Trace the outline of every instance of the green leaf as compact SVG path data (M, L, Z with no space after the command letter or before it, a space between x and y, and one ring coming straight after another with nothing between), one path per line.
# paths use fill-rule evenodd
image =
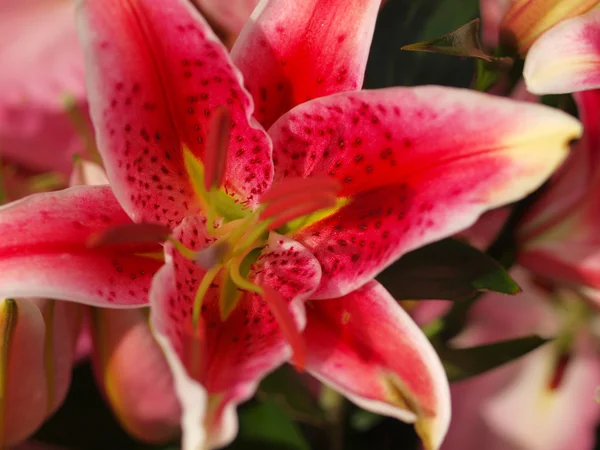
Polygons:
M473 347L467 348L454 348L434 341L434 345L444 365L448 377L450 381L459 381L488 371L519 358L548 342L549 340L536 335L530 336Z
M366 74L365 87L372 88L403 85L408 86L431 84L466 87L470 85L474 75L474 64L472 60L455 58L451 56L399 51L400 47L409 43L433 39L461 25L478 16L479 0L389 0L379 15L371 50Z
M491 63L499 70L506 70L511 67L513 63L513 59L509 57L496 57L485 52L481 45L479 38L480 19L477 18L461 26L454 30L439 37L429 40L403 46L402 50L426 52L450 55L455 56L475 58Z
M248 450L252 449L271 450L310 450L310 447L297 426L286 413L284 409L272 402L251 402L240 409L239 415L240 421L240 431L238 437L231 446L226 447L230 450Z
M282 408L295 420L317 426L323 426L327 420L325 411L319 405L318 398L310 393L307 387L305 380L301 379L297 372L288 366L283 366L266 377L261 383L257 392L257 399L268 401L276 404Z
M445 239L413 251L405 255L398 261L379 275L378 279L390 292L397 300L442 299L458 301L471 298L480 292L490 291L513 295L520 292L520 288L501 265L489 256L482 252L462 242L451 239Z

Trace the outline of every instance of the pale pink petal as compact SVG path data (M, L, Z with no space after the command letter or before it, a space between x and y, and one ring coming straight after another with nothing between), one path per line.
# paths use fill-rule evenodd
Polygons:
M124 428L135 437L146 442L168 442L176 438L179 432L180 408L174 391L172 375L162 350L154 339L149 327L147 311L139 309L128 311L109 309L94 309L92 313L93 353L93 359L95 374L116 416Z
M81 329L82 319L82 306L74 303L42 299L32 299L31 301L40 309L45 323L45 371L51 385L46 394L48 403L47 416L55 412L62 403L67 394L71 379L71 372L75 359L77 339Z
M361 88L370 45L381 0L354 0L350 2L342 0L304 0L300 2L292 2L285 0L264 0L254 12L251 20L242 32L232 50L232 57L244 75L246 84L256 103L255 117L267 128L292 107L311 99L343 91L356 90Z
M501 40L505 45L509 45L515 48L522 54L526 53L532 44L545 32L563 20L583 14L598 4L598 0L512 0L501 24Z
M511 213L511 207L502 207L484 213L474 225L459 234L459 237L466 240L470 245L484 251L495 241L509 217Z
M69 183L70 186L87 185L98 185L109 184L105 171L100 165L86 160L83 160L76 164L72 171Z
M229 193L254 206L256 196L269 187L272 176L271 144L264 131L252 118L252 100L243 88L240 74L230 61L226 50L194 7L187 0L172 0L167 4L150 0L87 0L80 10L80 30L87 56L88 84L92 118L97 132L99 150L103 157L109 179L117 197L135 221L151 221L174 226L185 216L199 212L199 205L183 163L183 148L188 147L199 159L204 156L213 111L218 107L228 107L232 119L225 187Z
M0 74L0 153L3 157L38 170L58 170L67 173L72 164L71 155L76 152L82 152L84 142L67 114L65 98L68 94L82 111L82 118L86 120L83 56L77 37L74 18L75 2L68 1L26 0L20 1L0 0L0 59L2 63Z
M557 332L558 320L548 301L547 293L534 284L529 273L518 266L511 270L511 275L524 290L515 296L509 296L493 293L487 294L474 305L469 314L466 329L451 343L459 347L471 347L521 337L535 333L552 338ZM502 436L497 435L482 416L481 412L493 396L509 385L523 367L524 359L520 359L478 376L451 385L452 408L452 418L449 431L441 450L480 450L483 441L490 450L524 450L511 447ZM424 309L430 309L425 304Z
M88 360L91 355L93 342L92 343L91 318L91 308L85 308L83 312L82 324L79 336L78 337L75 353L75 364L79 364Z
M529 90L537 94L553 94L574 92L600 88L600 10L593 10L585 15L568 20L558 25L543 35L531 48L527 56L523 73Z
M201 315L205 329L202 340L195 343L196 350L190 354L190 341L193 339L187 327L191 326L191 316L194 297L205 272L199 265L182 257L167 246L167 252L172 255L176 289L170 291L154 285L161 295L152 296L153 327L168 343L184 365L189 377L174 381L185 386L177 389L179 395L186 390L190 377L207 391L210 408L205 422L208 432L206 445L210 448L222 446L231 441L237 432L236 405L253 395L261 378L267 373L291 357L291 348L285 340L273 313L259 295L244 292L235 308L224 322L221 320L219 304L221 280L217 278L211 285L203 301ZM248 276L254 283L275 289L289 305L290 312L300 330L306 325L303 303L318 285L321 272L317 261L301 244L272 232L267 245ZM174 236L190 248L200 249L214 242L205 232L201 217L184 219ZM184 429L184 440L186 434L196 436L194 430ZM201 366L191 367L191 359L198 360ZM180 398L186 416L186 400ZM198 428L203 424L197 421L192 427Z
M500 24L505 13L510 4L510 0L480 0L480 12L482 23L482 41L487 45L491 47L497 47L499 40Z
M16 300L1 300L0 305L0 351L2 358L0 365L0 442L2 446L14 444L34 433L43 420L55 412L64 399L68 390L74 358L75 345L81 322L81 313L79 305L36 299L20 299Z
M323 277L317 298L341 296L369 280L383 268L408 251L467 228L486 210L520 199L540 185L567 155L568 141L581 135L581 126L575 119L559 111L538 105L513 101L464 90L435 87L397 88L341 94L318 99L299 106L284 116L268 131L274 142L275 181L290 177L330 176L342 184L340 196L349 202L332 215L298 232L294 237L315 253L323 268Z
M2 345L0 349L3 358L7 358L6 365L0 364L0 370L4 381L0 387L0 444L4 446L11 445L25 439L39 427L47 414L46 374L44 364L44 341L45 331L44 320L38 306L26 299L18 300L1 300L0 305L0 334Z
M518 240L525 242L561 223L565 218L570 216L580 205L598 177L598 172L600 168L600 129L598 125L600 121L600 90L578 92L574 96L579 108L579 117L584 127L584 135L574 148L566 161L552 177L548 186L536 200L526 213L517 230Z
M427 450L439 448L446 432L450 418L450 401L448 384L442 365L426 337L408 315L383 287L376 282L371 282L344 297L312 302L307 306L308 322L304 335L309 350L307 369L313 375L365 409L409 422L416 422L416 426Z
M595 440L597 423L600 418L600 409L595 400L595 393L600 383L600 365L597 352L587 337L580 336L565 370L562 382L555 390L549 389L556 349L552 344L548 344L528 356L517 378L505 389L500 391L483 409L483 415L497 435L502 436L513 445L509 448L528 450L552 450L593 449Z
M147 303L147 296L152 276L163 262L142 254L161 252L159 244L123 244L89 249L86 244L90 237L108 227L132 223L120 206L108 186L87 186L73 188L53 193L36 194L0 208L0 295L6 297L37 297L61 299L96 305L109 305L113 307L139 306Z

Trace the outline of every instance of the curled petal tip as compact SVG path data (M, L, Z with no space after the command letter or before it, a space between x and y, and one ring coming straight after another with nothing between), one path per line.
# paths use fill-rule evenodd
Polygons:
M567 20L545 33L530 49L526 59L523 74L528 90L535 94L556 94L576 92L600 88L600 52L597 43L600 38L600 10L596 9L585 15Z

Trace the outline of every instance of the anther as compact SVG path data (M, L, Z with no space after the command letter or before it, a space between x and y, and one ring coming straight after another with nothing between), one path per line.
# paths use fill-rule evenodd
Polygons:
M112 226L91 235L86 242L86 246L91 248L106 245L128 243L154 243L163 242L169 238L171 232L169 228L165 226L157 224L144 223L136 224L135 223L122 225Z
M212 118L208 134L208 141L204 158L205 170L204 186L207 192L212 189L221 187L224 181L228 151L231 122L230 112L226 107L220 106L215 109Z
M335 195L340 191L340 184L335 180L328 177L316 177L314 178L299 178L291 179L276 184L269 189L261 198L261 203L268 203L289 197L291 195L299 193L331 193Z

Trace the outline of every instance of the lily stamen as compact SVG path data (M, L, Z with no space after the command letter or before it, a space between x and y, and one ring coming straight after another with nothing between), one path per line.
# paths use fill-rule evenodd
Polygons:
M205 171L204 186L207 192L222 187L224 180L226 171L227 153L231 124L231 116L229 111L226 107L220 106L215 109L213 113L213 118L209 127L208 140L204 161L205 161Z
M319 194L325 192L330 192L334 194L338 192L340 187L338 182L332 178L320 177L315 177L311 178L299 178L287 180L283 183L279 183L273 186L262 196L261 201L263 203L270 203L277 200L287 198L291 195L310 192L310 193Z
M287 304L278 292L267 286L263 286L263 298L268 305L276 320L284 337L291 347L293 352L292 361L298 371L303 371L306 363L306 346L305 342L297 328L293 317L290 312Z

